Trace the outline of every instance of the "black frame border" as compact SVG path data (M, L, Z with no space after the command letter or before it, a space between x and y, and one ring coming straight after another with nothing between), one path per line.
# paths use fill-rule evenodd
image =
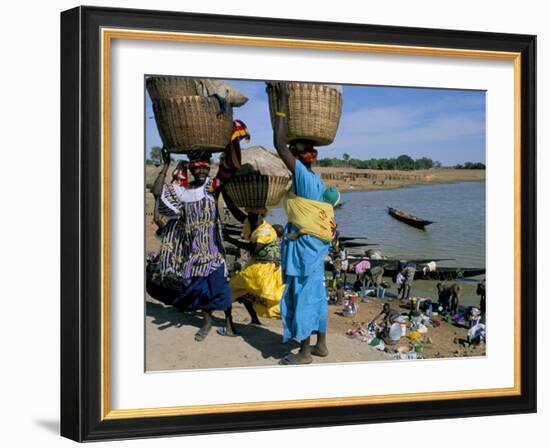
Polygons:
M494 415L536 412L537 371L536 282L536 36L526 35L326 22L94 7L78 7L61 13L61 345L61 435L77 441L82 441L310 427ZM521 377L521 395L516 396L317 408L225 413L187 416L110 420L101 420L101 364L100 360L101 304L101 123L100 116L101 94L101 62L100 31L101 27L281 38L322 40L412 46L515 52L521 53Z

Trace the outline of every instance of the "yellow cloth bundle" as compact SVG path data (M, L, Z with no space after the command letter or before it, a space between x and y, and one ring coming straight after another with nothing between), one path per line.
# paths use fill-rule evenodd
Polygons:
M272 262L257 262L256 258L252 257L249 263L242 271L236 274L231 278L230 283L233 300L236 300L249 293L248 301L250 299L254 308L259 317L273 318L280 319L280 313L279 303L284 291L284 285L282 279L282 271L281 266ZM248 219L244 221L243 233L243 237L251 242L269 245L275 243L278 238L275 230L266 220L252 232Z
M330 242L334 237L336 225L333 206L327 203L312 200L297 196L293 193L289 192L284 203L284 208L288 218L288 221L296 226L300 232L311 235L325 242Z

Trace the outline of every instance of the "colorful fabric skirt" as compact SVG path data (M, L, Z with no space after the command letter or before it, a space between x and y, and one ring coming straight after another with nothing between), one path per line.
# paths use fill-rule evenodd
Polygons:
M281 266L277 267L275 263L265 263L257 262L249 265L231 278L230 283L232 295L234 301L248 294L253 295L252 302L255 311L260 317L273 318L280 318L280 313L279 304L285 287L282 281L282 273Z
M206 277L194 277L183 282L179 295L173 300L172 305L184 311L203 310L219 310L226 311L231 307L232 303L231 292L228 281L225 276L224 265L222 265Z

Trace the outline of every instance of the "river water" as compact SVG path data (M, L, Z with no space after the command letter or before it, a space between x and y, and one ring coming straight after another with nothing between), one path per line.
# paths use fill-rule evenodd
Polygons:
M478 267L485 267L485 182L466 182L451 184L441 184L389 190L342 193L343 206L336 211L336 218L340 232L343 236L367 236L366 243L378 244L372 248L380 249L384 255L393 258L408 259L451 258L455 259L439 263L443 266ZM386 211L389 206L404 210L424 219L435 221L424 230L420 230L405 224L390 216ZM273 209L268 218L272 223L284 223L286 218L282 209ZM362 249L351 249L358 253Z
M379 249L388 258L411 259L453 259L439 262L438 266L461 267L485 267L485 182L465 182L461 183L425 185L390 190L342 193L343 206L336 211L336 218L340 232L343 236L367 236L366 242L378 245L349 250L358 254L368 248ZM424 219L435 221L424 230L420 230L398 221L387 213L387 207L396 207ZM463 303L476 303L479 299L474 293L472 298L473 287L479 278L461 281L472 284L463 291L469 296ZM286 219L282 209L272 209L268 218L269 222L285 224ZM433 296L433 285L429 282L415 282L420 287Z

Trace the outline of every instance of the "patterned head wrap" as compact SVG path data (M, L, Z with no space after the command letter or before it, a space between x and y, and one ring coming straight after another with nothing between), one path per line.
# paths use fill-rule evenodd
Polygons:
M189 166L190 169L202 167L209 168L210 166L210 165L209 161L203 160L197 160L190 163Z
M233 123L232 133L231 135L230 142L232 142L236 139L243 140L243 139L248 143L250 140L250 135L246 126L244 122L240 120L234 120Z
M211 153L204 151L194 151L188 154L190 159L189 168L191 169L199 167L210 167L210 163Z

